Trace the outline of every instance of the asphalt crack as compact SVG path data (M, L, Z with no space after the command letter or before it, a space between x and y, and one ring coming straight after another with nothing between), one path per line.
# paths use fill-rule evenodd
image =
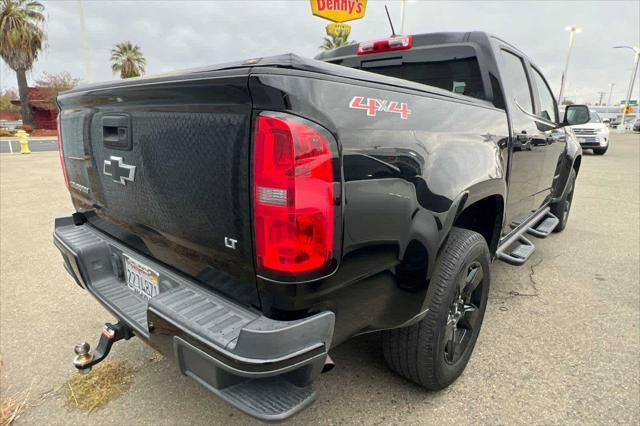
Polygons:
M500 297L492 297L493 300L504 300L511 299L517 297L536 297L536 298L540 296L540 292L538 288L539 282L534 278L536 274L536 268L542 264L545 259L544 257L540 257L540 259L535 263L529 265L530 270L528 275L529 285L534 291L527 293L523 293L516 291L512 290L508 292L506 296ZM562 256L562 254L558 254L549 260L554 260L557 258Z
M528 276L530 284L533 289L533 293L520 293L516 291L511 291L508 293L514 296L531 297L539 297L539 291L537 287L538 284L534 278L535 272L535 268L539 266L543 262L544 258L542 256L537 263L530 265L530 272Z
M509 291L506 296L499 297L493 297L490 299L497 300L504 300L511 299L517 297L539 297L539 292L538 287L539 283L534 278L536 272L536 268L545 260L542 256L538 261L534 264L529 265L530 272L528 273L529 284L533 291L528 293L523 293L513 290Z

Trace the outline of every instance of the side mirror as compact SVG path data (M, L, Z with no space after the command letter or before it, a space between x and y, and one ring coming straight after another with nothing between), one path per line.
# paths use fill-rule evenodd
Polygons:
M588 123L590 120L590 114L588 106L584 105L568 105L565 111L564 120L562 124L564 126L579 125Z

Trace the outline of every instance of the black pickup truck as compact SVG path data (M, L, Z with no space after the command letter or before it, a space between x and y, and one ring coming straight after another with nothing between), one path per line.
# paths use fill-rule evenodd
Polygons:
M329 350L355 335L373 332L381 333L384 356L392 370L428 389L443 389L463 372L478 337L488 297L491 261L497 259L521 266L535 249L527 235L543 238L566 227L581 156L580 145L564 127L589 120L586 106L571 105L570 122L559 122L556 100L539 69L519 49L483 31L402 36L345 46L319 55L314 61L290 55L255 59L160 76L79 87L59 96L60 161L76 212L55 220L54 239L69 274L119 320L105 326L95 351L86 343L76 346L75 367L84 373L107 356L113 343L136 335L161 352L174 357L181 371L237 408L262 420L282 420L309 405L316 398L311 383L332 366Z

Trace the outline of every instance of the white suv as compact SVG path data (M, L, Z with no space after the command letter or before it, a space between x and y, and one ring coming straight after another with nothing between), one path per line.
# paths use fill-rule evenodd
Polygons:
M583 149L592 149L595 155L602 155L606 153L609 145L609 129L596 112L590 109L590 120L588 123L581 125L570 126Z

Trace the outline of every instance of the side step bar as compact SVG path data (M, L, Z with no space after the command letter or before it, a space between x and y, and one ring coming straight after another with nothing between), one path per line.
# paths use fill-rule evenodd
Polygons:
M524 264L528 260L535 250L533 243L521 234L520 234L516 240L514 241L503 250L499 247L497 254L499 259L514 266L519 266Z
M527 233L542 239L548 237L558 225L560 221L557 217L548 211L547 216L533 226L527 228Z
M538 238L545 238L550 235L559 223L559 219L551 213L549 207L546 207L529 218L526 222L522 223L515 222L510 225L516 230L500 243L496 253L498 259L515 266L519 266L524 264L528 260L535 250L534 244L524 236L525 232Z

